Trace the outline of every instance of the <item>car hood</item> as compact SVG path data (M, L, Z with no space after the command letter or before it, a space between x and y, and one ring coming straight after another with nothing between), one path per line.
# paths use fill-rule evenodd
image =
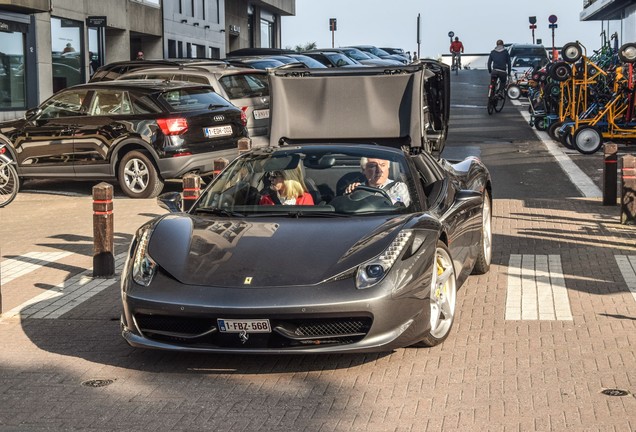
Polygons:
M386 146L392 142L397 149L406 144L412 147L427 147L433 145L435 152L442 152L447 133L450 96L450 81L448 68L438 62L430 61L406 66L391 66L392 73L387 73L387 67L334 68L323 70L270 71L270 145L275 146L285 141L374 142L382 140Z
M279 219L237 219L200 217L176 213L162 218L155 225L148 248L149 255L164 270L180 282L186 284L231 287L259 287L313 285L339 274L381 253L391 242L409 217L405 215L397 217L373 217L342 219L299 218Z

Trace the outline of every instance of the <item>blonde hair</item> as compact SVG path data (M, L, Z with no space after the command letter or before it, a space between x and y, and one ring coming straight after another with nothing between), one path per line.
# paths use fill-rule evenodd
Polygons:
M306 191L300 182L296 180L290 179L284 179L284 188L285 186L284 192L285 198L289 199L290 198L297 198L303 195Z

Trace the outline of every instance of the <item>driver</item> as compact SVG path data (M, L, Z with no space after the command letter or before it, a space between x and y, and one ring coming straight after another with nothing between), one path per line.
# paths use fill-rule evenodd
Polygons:
M362 157L360 163L362 170L367 180L364 185L384 190L389 196L394 204L401 202L407 207L410 203L410 197L406 184L400 181L396 181L389 179L389 173L390 163L388 160ZM345 189L346 194L352 193L361 182L354 182Z

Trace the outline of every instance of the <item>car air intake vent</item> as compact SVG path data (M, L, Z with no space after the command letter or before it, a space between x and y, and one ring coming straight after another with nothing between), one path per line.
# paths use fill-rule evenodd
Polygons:
M283 322L274 329L282 335L291 339L297 340L316 339L342 337L357 337L366 335L371 325L371 318L337 318L335 319L329 319L298 321L293 322L289 321Z

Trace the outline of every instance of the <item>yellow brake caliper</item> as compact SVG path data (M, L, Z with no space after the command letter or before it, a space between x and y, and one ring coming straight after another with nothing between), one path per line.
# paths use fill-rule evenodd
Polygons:
M437 257L436 260L437 271L437 275L438 277L442 275L444 271L444 268L442 263L439 257ZM442 287L437 283L436 284L435 297L439 299L440 298L442 293L441 290ZM446 283L443 286L445 291L445 289Z

